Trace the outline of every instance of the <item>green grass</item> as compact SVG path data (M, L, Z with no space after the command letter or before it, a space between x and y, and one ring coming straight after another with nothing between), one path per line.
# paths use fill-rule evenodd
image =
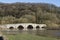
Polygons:
M11 40L58 40L58 39L50 37L47 37L39 36L31 34L23 33L19 33L21 34L13 35L7 35L8 39Z

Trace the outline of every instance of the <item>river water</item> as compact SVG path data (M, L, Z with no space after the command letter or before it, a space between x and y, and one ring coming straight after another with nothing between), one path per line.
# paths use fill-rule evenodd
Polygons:
M30 30L26 31L20 30L12 30L14 31L11 30L9 31L0 31L5 33L6 36L6 34L10 35L14 34L15 35L19 33L27 33L36 35L41 36L46 36L51 37L55 37L60 39L60 30Z

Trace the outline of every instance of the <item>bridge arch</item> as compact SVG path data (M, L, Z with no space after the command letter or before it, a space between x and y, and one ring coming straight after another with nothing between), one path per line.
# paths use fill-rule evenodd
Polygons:
M41 28L45 29L47 27L45 26L41 27Z
M15 28L12 26L10 27L8 28L12 30Z
M39 29L41 27L37 26L36 25L36 29Z
M28 25L27 28L28 29L33 29L33 26L32 25Z
M21 25L20 24L17 28L19 29L17 30L23 30L25 28Z

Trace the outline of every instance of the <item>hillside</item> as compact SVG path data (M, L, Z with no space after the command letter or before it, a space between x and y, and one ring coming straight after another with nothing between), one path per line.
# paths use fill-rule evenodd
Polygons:
M15 23L40 23L38 24L43 23L44 23L48 25L49 29L51 26L53 28L54 27L58 28L60 25L60 7L57 7L56 5L44 3L22 3L16 2L18 3L10 3L12 4L4 3L0 3L0 24L4 24Z

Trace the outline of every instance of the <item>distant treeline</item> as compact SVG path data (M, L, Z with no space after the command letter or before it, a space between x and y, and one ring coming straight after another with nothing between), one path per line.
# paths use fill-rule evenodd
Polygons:
M50 27L59 27L60 23L60 7L58 7L52 4L42 3L20 3L16 2L18 3L10 3L12 4L4 3L0 3L0 24L4 24L13 23L40 23L38 24L43 23L44 23L48 25ZM36 20L37 20L37 21L36 22Z

